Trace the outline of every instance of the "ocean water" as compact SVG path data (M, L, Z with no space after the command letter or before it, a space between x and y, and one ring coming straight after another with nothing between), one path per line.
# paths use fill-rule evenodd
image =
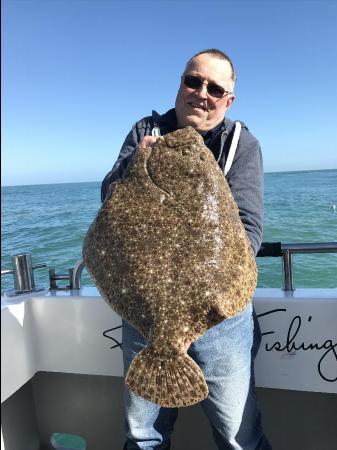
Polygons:
M32 254L33 264L46 263L58 273L66 273L81 257L82 242L85 234L100 206L100 182L2 187L1 191L2 201L2 225L1 269L11 268L10 256L17 253L28 252ZM337 170L286 172L265 174L265 196L264 241L285 243L328 242L337 241ZM294 287L337 287L337 253L293 255ZM282 287L282 258L258 258L258 287ZM36 283L49 285L48 269L38 269L34 271ZM13 275L2 276L2 291L13 287ZM93 285L85 269L82 276L82 285ZM59 286L65 286L66 282L59 282Z

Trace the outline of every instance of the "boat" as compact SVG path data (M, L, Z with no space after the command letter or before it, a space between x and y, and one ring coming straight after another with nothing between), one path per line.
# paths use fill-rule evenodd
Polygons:
M71 447L56 446L55 435L80 437L87 447L72 447L93 450L122 450L124 438L121 319L103 300L95 286L81 286L81 276L84 265L81 260L66 274L57 274L50 268L50 287L35 285L33 270L47 266L43 264L33 265L30 254L12 256L13 268L1 271L2 275L14 275L14 288L5 292L1 298L1 405L2 411L1 450L34 450ZM284 286L277 288L256 288L253 301L262 332L262 342L255 363L257 394L261 407L265 432L274 450L336 450L337 434L337 288L315 289L294 288L292 277L292 255L296 253L337 252L337 241L329 243L298 244L263 243L258 257L282 257ZM172 438L172 450L216 450L209 425L199 405L181 409ZM67 286L59 287L60 280L66 280Z

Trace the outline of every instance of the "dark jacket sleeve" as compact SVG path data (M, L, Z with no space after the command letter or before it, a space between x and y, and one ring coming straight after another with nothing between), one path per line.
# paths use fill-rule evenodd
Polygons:
M102 183L101 188L101 201L103 202L105 199L109 190L111 183L121 178L126 168L131 160L141 138L137 124L135 124L127 136L123 144L120 152L116 162L111 170L105 177Z
M263 227L263 166L261 149L259 143L256 139L247 129L243 128L242 130L233 164L226 177L235 200L238 206L240 216L255 254L256 255L260 247L262 241Z

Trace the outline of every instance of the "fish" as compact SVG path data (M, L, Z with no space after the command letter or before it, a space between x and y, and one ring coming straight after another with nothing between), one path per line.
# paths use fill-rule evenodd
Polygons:
M166 407L185 407L200 402L208 396L208 387L201 369L188 354L185 347L196 340L212 327L238 314L245 309L256 287L257 273L255 258L239 214L239 210L224 175L211 152L204 144L202 136L189 126L159 137L153 146L137 149L122 178L111 184L108 195L87 232L83 244L83 259L88 272L102 296L111 308L145 337L147 345L132 361L125 377L125 383L136 394L156 404Z

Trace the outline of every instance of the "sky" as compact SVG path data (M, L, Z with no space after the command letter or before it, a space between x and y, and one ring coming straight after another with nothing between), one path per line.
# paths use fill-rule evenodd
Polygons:
M218 48L226 52L232 59L238 75L235 102L227 114L230 119L243 121L259 140L262 148L265 172L330 169L337 169L337 1L272 0L268 1L174 1L26 0L2 0L2 118L1 185L16 185L93 181L101 181L114 164L127 133L135 122L155 110L161 114L173 107L181 76L186 62L194 53L207 48Z

